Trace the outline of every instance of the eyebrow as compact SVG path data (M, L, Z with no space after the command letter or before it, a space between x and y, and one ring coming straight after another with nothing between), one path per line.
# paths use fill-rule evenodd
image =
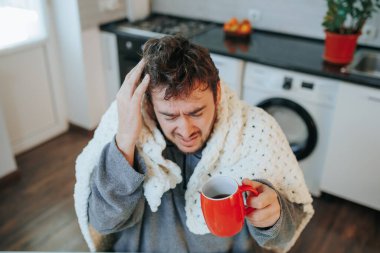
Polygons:
M184 114L187 115L192 115L197 113L203 110L206 106L205 104L204 106L202 106L190 112ZM160 114L170 117L176 116L178 114L175 114L167 112L162 111L158 111Z

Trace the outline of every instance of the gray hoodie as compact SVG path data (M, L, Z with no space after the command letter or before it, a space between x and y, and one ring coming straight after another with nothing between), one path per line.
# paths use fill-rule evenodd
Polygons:
M143 161L136 152L135 163L132 167L118 149L114 139L104 147L98 165L94 170L91 177L91 193L89 199L89 221L97 231L103 234L114 234L116 239L113 250L121 252L252 252L253 244L257 243L261 246L268 248L285 244L290 240L303 214L301 206L288 201L278 193L281 210L281 215L278 221L271 227L263 229L256 228L247 222L240 233L233 237L227 238L220 238L211 234L199 235L191 233L186 225L185 202L184 196L187 183L201 157L201 151L191 154L185 154L179 151L173 144L169 143L163 153L163 157L176 163L182 170L183 181L174 188L164 194L157 212L152 212L147 204L143 194L143 185L146 169ZM273 188L271 184L265 180L259 180Z

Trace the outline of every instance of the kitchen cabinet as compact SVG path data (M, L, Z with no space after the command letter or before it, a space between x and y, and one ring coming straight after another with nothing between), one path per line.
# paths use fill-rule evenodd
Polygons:
M121 84L120 75L118 57L117 39L115 34L107 32L100 32L101 39L102 53L103 60L104 59L103 63L104 75L106 86L106 102L108 106L114 101L117 93L120 88L120 82Z
M219 71L219 75L222 80L233 90L235 91L237 95L241 98L242 94L241 95L242 87L242 81L245 62L242 60L236 58L215 54L211 54L211 57L216 67Z
M5 175L15 171L17 169L11 146L8 135L8 133L2 111L1 104L0 105L0 178Z
M10 137L14 152L19 153L32 146L26 142L36 142L31 139L42 139L37 135L43 135L56 124L56 113L55 102L52 96L52 89L46 59L46 52L42 46L1 57L0 64L1 69L0 78L2 81L2 87L0 87L0 96Z
M380 210L380 162L379 158L380 152L380 90L346 83L342 83L339 89L335 113L331 131L330 144L328 149L326 161L321 183L322 190L324 191L367 206Z

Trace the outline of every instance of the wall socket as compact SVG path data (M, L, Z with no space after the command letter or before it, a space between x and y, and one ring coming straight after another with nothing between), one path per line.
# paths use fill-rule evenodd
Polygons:
M102 12L118 10L122 6L121 1L122 0L98 0L98 6L100 11Z
M373 25L372 25L367 24L363 26L362 31L362 35L359 37L364 41L371 41L376 39L378 31L376 27Z
M254 24L258 23L261 18L261 11L260 11L256 9L249 9L248 14L248 18L250 22L254 25Z

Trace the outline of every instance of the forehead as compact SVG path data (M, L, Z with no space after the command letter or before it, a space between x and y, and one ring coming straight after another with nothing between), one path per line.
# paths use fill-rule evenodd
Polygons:
M183 97L173 97L168 100L165 99L165 93L166 89L158 89L152 90L151 96L153 105L158 108L179 107L187 107L192 108L190 107L197 106L206 105L211 102L213 102L213 94L210 88L206 89L206 90L199 88L192 91L189 96Z

